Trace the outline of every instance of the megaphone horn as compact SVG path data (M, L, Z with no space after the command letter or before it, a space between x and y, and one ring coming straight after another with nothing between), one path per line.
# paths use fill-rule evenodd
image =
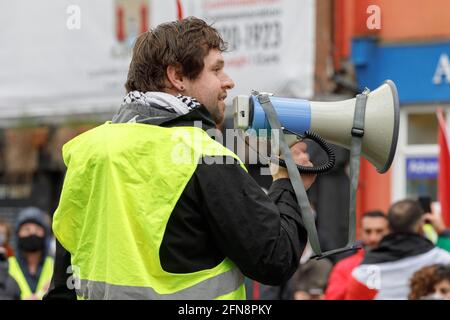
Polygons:
M322 102L270 96L270 101L275 109L282 127L289 131L302 135L306 132L311 131L316 133L328 142L350 149L356 98L340 101ZM379 173L384 173L390 168L395 154L397 144L399 128L399 101L396 86L391 80L387 80L375 90L367 94L365 116L364 135L362 139L362 155L373 164ZM260 103L255 95L248 96L240 95L233 99L234 127L245 130L251 128L257 131L261 129L270 129L267 117Z

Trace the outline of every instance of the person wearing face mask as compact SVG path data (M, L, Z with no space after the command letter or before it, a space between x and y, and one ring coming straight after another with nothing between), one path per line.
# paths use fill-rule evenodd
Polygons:
M53 271L53 258L48 255L48 239L50 235L49 227L45 219L44 213L38 208L31 207L23 210L19 213L15 228L16 246L15 250L16 256L9 258L9 273L17 282L21 290L21 300L36 300L41 299L47 291L50 284Z

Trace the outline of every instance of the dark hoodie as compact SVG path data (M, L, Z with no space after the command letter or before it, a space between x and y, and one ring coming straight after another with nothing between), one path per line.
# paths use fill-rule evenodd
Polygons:
M302 224L300 209L296 202L294 192L288 179L280 179L273 183L267 195L242 167L234 159L230 159L232 164L204 164L214 162L207 159L198 166L179 199L168 222L160 249L161 268L170 273L190 273L215 267L226 257L230 258L239 268L245 276L269 285L278 285L288 280L296 270L307 239L307 233ZM201 121L203 130L214 128L215 124L205 107L201 106L181 116L167 111L155 105L149 106L129 104L122 107L113 119L113 123L137 122L165 127L184 126L194 126L194 121ZM67 268L70 264L70 254L57 242L54 275L47 299L76 298L74 291L66 288Z
M433 243L421 235L412 233L393 233L385 236L381 241L377 248L367 252L361 264L372 264L392 262L422 254L430 251L435 247Z
M39 209L35 207L29 207L24 209L20 212L15 224L14 235L15 256L27 281L32 292L35 292L41 273L43 265L48 253L48 246L50 239L50 235L51 235L49 226L45 218L45 213ZM26 223L30 223L31 222L37 224L44 228L45 232L45 244L37 271L36 275L31 275L29 272L28 266L22 251L18 246L18 233L21 226Z

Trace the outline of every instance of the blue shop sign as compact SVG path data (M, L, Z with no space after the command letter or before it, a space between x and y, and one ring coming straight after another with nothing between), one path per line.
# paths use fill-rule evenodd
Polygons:
M380 45L376 38L353 38L352 45L352 61L355 66L357 79L360 90L365 88L376 89L385 79L391 79L396 83L399 93L400 103L437 103L450 101L450 42L403 44L384 44Z
M406 163L407 178L417 179L430 178L437 178L439 165L437 157L415 157L413 158L407 158Z

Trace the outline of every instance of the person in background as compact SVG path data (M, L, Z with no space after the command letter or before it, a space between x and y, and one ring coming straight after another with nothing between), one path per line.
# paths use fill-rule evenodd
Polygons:
M410 284L411 291L408 296L408 300L450 300L450 265L431 265L423 268L414 273L411 279Z
M362 299L366 300L377 299L407 299L409 291L409 282L414 272L426 266L437 264L450 264L450 253L436 246L423 236L423 228L426 220L426 216L418 201L407 199L393 203L388 212L388 219L391 232L382 239L378 247L368 252L359 266L354 269L345 299Z
M332 268L332 262L327 258L319 260L311 259L313 255L313 251L308 241L301 257L299 267L291 278L286 282L279 286L259 285L259 300L322 300L324 297L324 292L327 285L329 275Z
M439 265L436 269L436 275L438 279L434 286L434 297L438 299L443 298L441 299L450 300L450 265Z
M424 218L427 224L431 225L434 231L437 236L436 246L450 252L450 229L446 227L442 218L441 212L437 206L434 205L430 207L432 212L425 212Z
M0 231L0 300L19 300L21 292L19 287L17 283L9 274L9 267L7 251L5 245L6 234L3 227ZM1 227L7 224L2 222Z
M310 259L306 261L302 261L298 269L293 277L293 300L323 300L325 296L324 294L332 267L331 261L325 258L320 260Z
M29 207L20 212L16 223L15 234L16 240L15 257L9 257L9 273L17 282L20 288L22 300L36 300L41 299L47 291L49 287L53 271L53 258L48 255L48 245L50 234L50 230L45 215L40 209L33 207Z
M362 242L363 248L355 253L355 254L340 261L335 265L331 273L325 295L325 300L341 300L345 298L352 271L360 264L364 257L364 253L377 247L382 238L389 232L389 227L386 215L380 211L376 210L374 211L369 211L362 216L360 222L360 237Z
M6 256L9 257L13 256L14 254L13 250L10 244L11 236L11 227L9 223L5 220L0 218L0 247L4 247L3 248L6 252Z

